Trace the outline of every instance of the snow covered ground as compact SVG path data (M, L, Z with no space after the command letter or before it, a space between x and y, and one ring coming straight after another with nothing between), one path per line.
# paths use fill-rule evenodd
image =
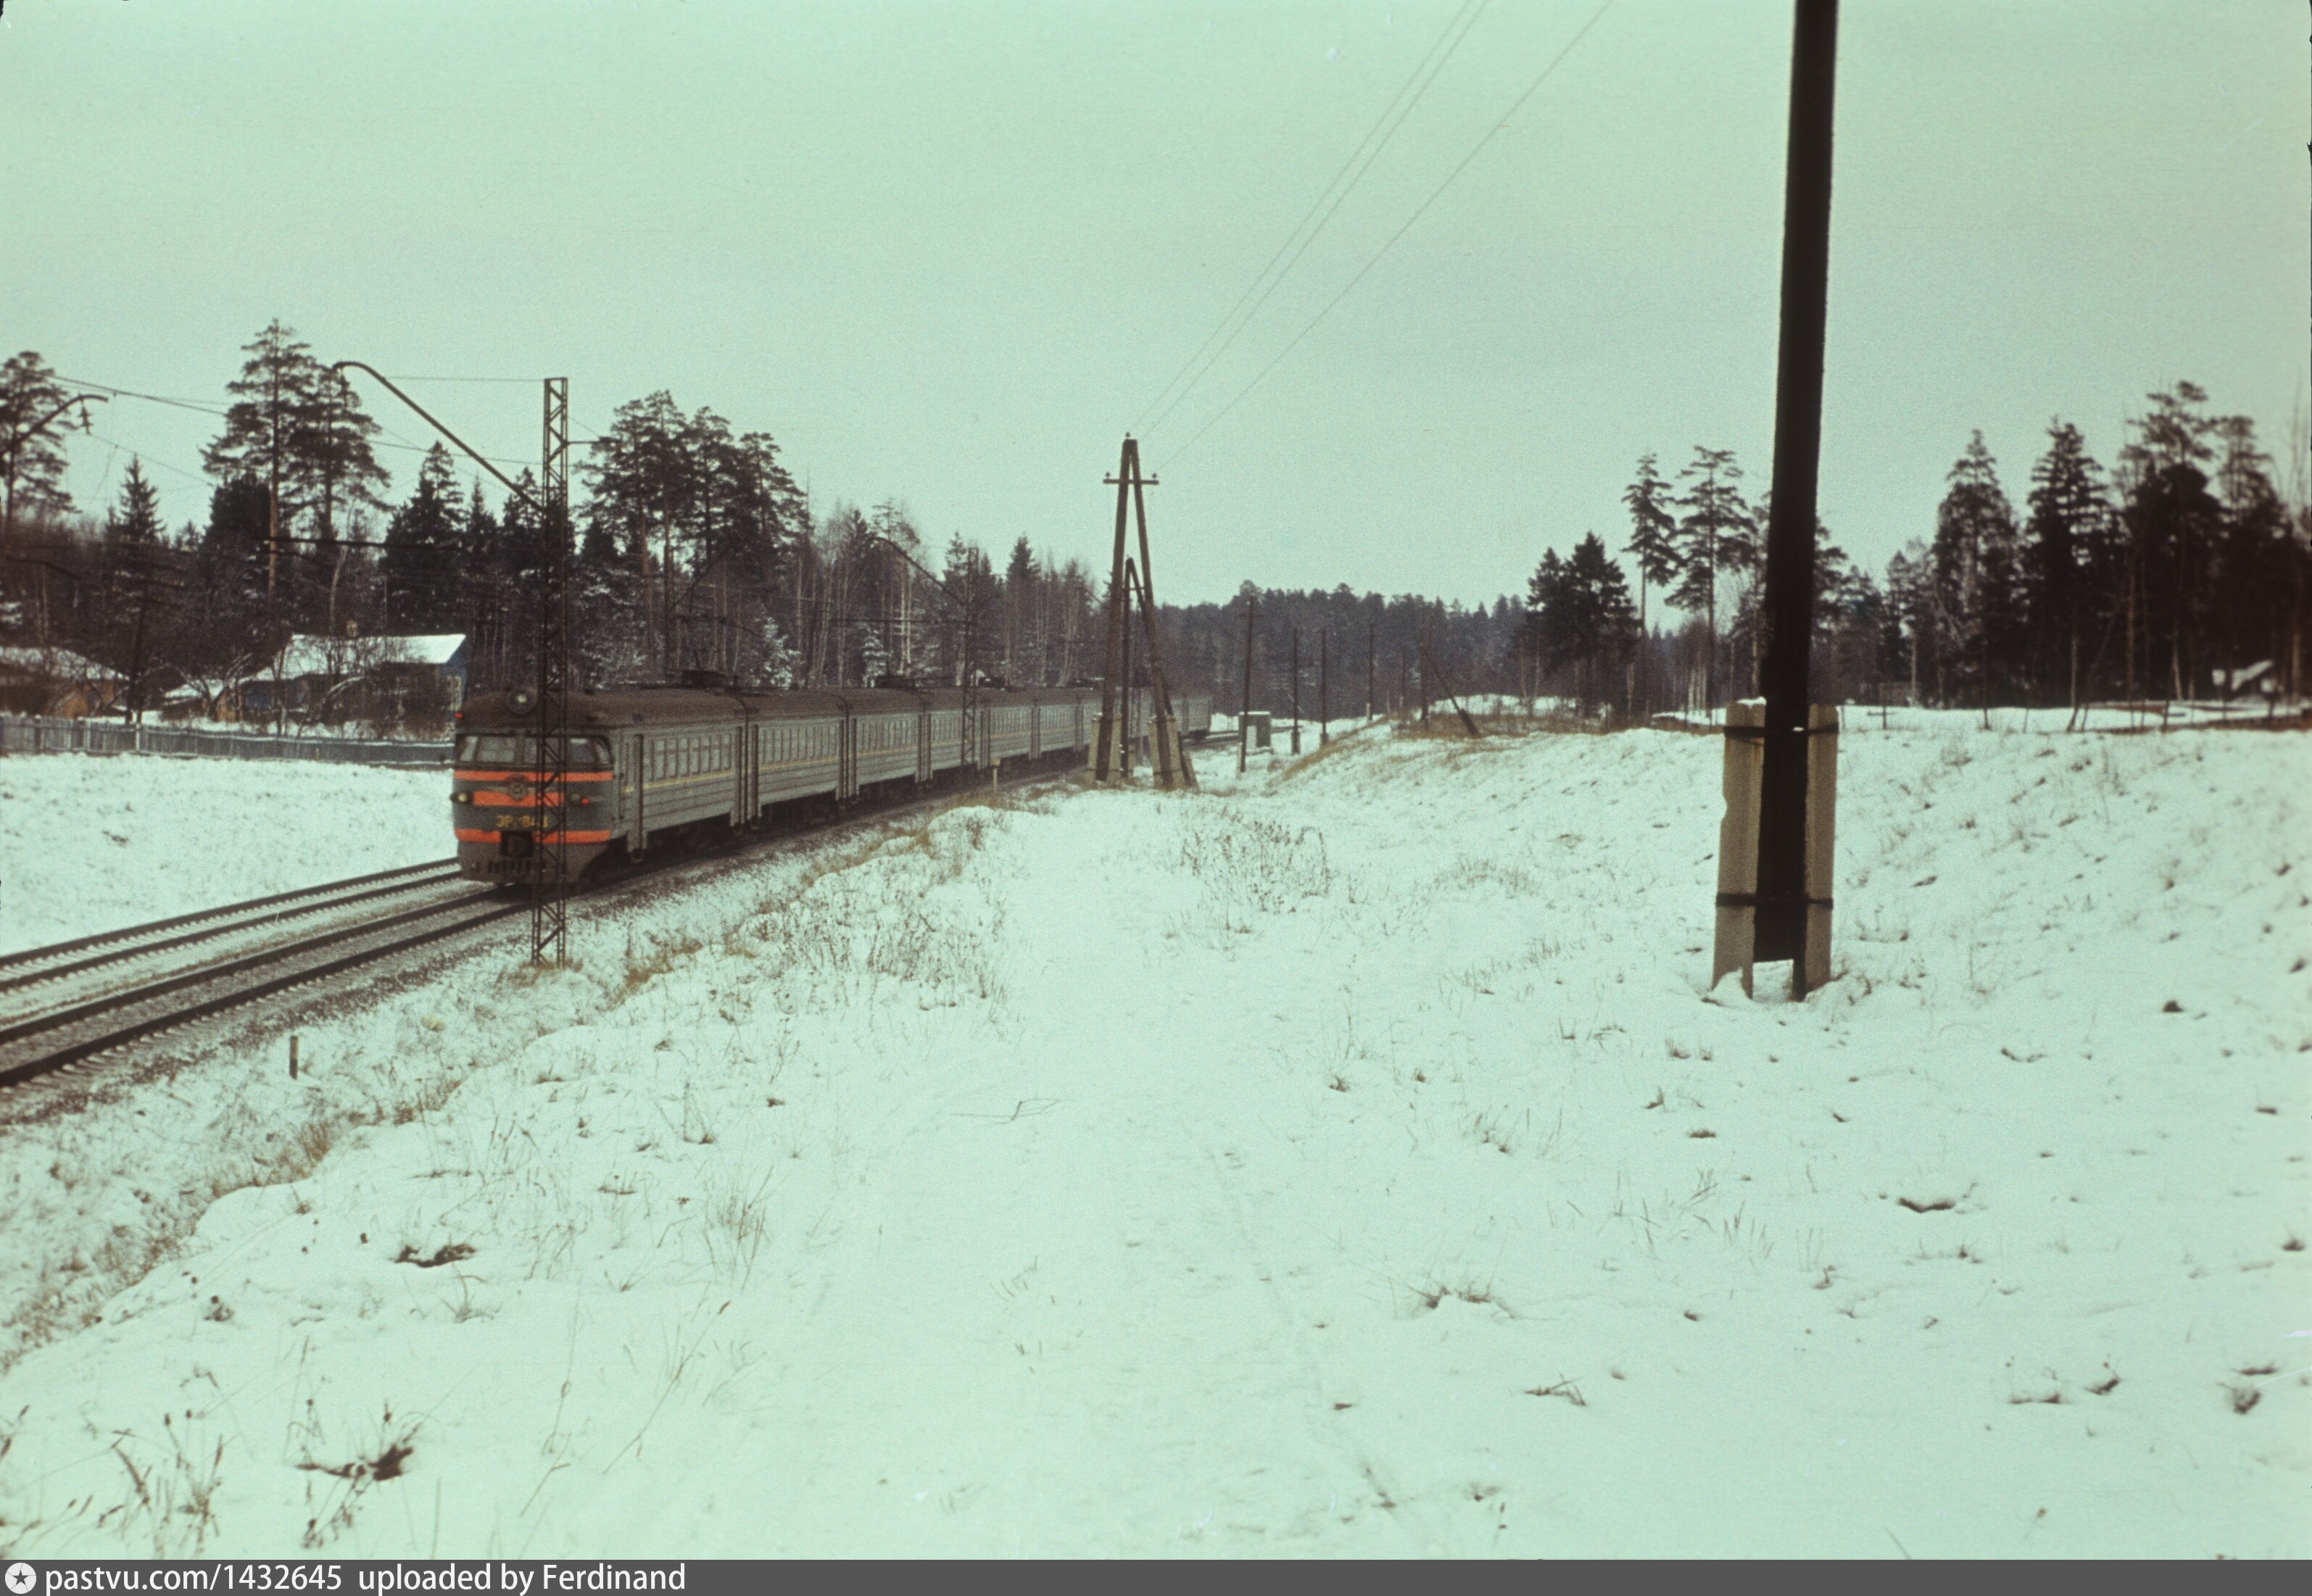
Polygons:
M1914 716L1910 728L1857 724L1842 746L1837 981L1803 1003L1705 992L1720 756L1712 736L1352 737L1295 765L1207 754L1201 794L1069 792L969 805L755 866L577 933L578 968L540 979L494 954L302 1034L307 1073L290 1081L277 1038L56 1121L0 1130L0 1537L20 1551L517 1555L828 1553L2268 1555L2312 1553L2312 911L2304 850L2312 741L2251 731L2072 737Z
M57 754L0 759L0 953L373 871L451 857L445 772L301 763Z

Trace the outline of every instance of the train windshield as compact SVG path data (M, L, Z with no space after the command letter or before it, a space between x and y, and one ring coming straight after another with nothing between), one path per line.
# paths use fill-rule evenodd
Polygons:
M537 738L507 735L466 734L457 739L456 763L461 766L482 765L506 768L536 768L539 752ZM609 749L606 738L573 738L570 743L568 765L574 769L607 769L610 767Z

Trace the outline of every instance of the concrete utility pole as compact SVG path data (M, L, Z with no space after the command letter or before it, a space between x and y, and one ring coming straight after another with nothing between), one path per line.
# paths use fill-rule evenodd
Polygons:
M1726 795L1712 981L1738 968L1747 989L1753 961L1793 961L1791 993L1796 998L1828 980L1836 710L1810 704L1809 673L1830 215L1837 0L1796 0L1789 113L1774 447L1764 597L1763 709L1728 717Z

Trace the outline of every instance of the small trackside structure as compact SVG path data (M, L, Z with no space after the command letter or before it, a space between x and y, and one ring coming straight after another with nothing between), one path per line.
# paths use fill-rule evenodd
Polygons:
M1765 707L1761 700L1730 705L1724 739L1723 814L1720 838L1718 889L1711 985L1738 970L1746 994L1753 990L1753 962L1762 955L1758 939L1760 834L1765 762ZM1793 991L1797 996L1827 983L1830 974L1838 716L1835 706L1810 705L1806 747L1806 808L1802 943L1795 955Z

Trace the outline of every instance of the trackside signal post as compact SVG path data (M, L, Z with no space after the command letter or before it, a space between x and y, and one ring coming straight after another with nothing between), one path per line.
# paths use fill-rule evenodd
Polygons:
M1835 707L1811 705L1808 682L1825 338L1837 0L1796 0L1789 119L1774 447L1764 600L1763 700L1730 706L1725 728L1724 794L1712 983L1738 970L1749 991L1754 962L1792 962L1791 994L1796 998L1829 981L1837 716Z
M1150 754L1160 788L1195 787L1194 772L1182 748L1164 675L1158 618L1154 601L1143 488L1157 484L1155 478L1141 475L1137 443L1128 433L1123 441L1117 475L1103 481L1117 489L1102 705L1092 753L1093 778L1101 784L1130 777L1134 759L1130 632L1135 597L1141 613L1151 681ZM1127 522L1136 519L1139 554L1135 563L1126 554Z

